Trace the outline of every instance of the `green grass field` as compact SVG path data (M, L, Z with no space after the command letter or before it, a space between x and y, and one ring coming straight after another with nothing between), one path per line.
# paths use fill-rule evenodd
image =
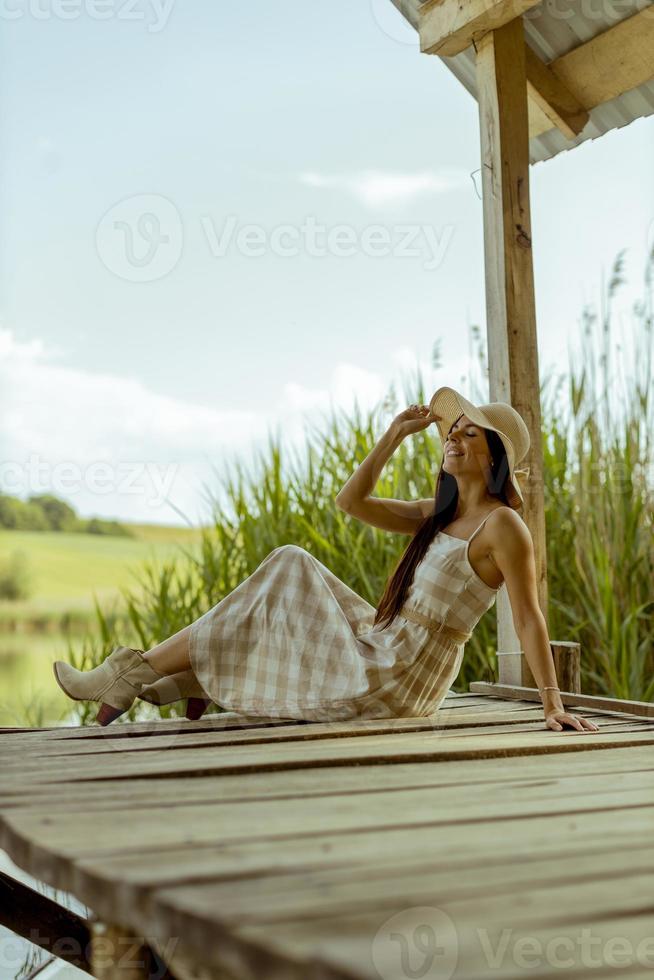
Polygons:
M43 710L50 723L63 717L71 704L52 679L52 660L65 658L66 644L61 628L62 617L70 613L80 630L95 626L94 594L103 606L120 595L120 587L136 587L134 573L145 559L162 560L180 552L180 546L191 551L200 538L200 530L181 527L146 525L128 525L135 537L125 537L72 533L14 531L0 530L0 554L4 556L14 551L23 551L27 558L33 590L30 599L13 602L0 600L0 726L40 724L39 711Z
M0 626L9 619L22 621L60 615L66 612L92 612L94 592L100 601L117 595L120 587L136 584L133 572L145 559L164 559L179 552L181 546L190 550L199 539L200 530L181 527L127 524L134 538L91 534L0 530L0 554L6 555L14 551L22 551L27 556L33 588L30 599L13 602L0 601Z

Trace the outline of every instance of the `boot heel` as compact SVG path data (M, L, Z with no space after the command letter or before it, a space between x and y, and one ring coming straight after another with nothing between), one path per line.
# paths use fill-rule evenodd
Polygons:
M121 715L124 714L126 709L117 708L105 703L102 703L96 717L96 722L102 726L106 726L113 722L117 718Z
M199 720L209 706L213 702L209 699L190 697L187 701L185 718L189 720Z

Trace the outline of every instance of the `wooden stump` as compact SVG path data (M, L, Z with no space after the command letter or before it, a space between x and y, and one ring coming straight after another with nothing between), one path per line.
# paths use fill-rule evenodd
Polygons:
M551 641L550 646L553 656L558 685L561 690L573 693L581 693L580 670L580 646L578 642L560 641ZM524 655L522 651L504 653L498 650L498 684L512 686L522 686Z

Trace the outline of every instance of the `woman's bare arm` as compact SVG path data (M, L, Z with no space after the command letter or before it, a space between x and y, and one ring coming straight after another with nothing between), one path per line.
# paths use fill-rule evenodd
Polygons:
M539 688L557 686L557 678L545 619L540 608L537 589L537 579L533 541L528 526L517 513L506 508L499 508L494 517L487 522L490 554L503 575L509 597L514 625L528 664ZM594 723L566 712L558 690L540 691L547 726L558 732L566 724L581 731L599 731Z
M347 513L372 525L389 531L413 535L423 518L423 507L420 501L409 501L386 498L378 498L371 496L383 468L405 437L392 424L358 467L335 498L336 505Z

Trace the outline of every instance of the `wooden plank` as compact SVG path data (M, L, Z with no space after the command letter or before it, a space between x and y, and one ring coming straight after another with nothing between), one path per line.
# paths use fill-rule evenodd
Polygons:
M131 737L135 735L147 735L153 737L175 733L215 731L258 731L263 733L280 729L294 732L319 731L329 724L334 732L360 733L430 729L434 718L449 718L452 711L460 711L484 713L503 709L497 700L481 695L463 694L448 696L434 715L412 718L364 719L328 722L313 722L288 719L269 719L253 716L239 716L234 713L212 714L194 722L183 719L156 719L140 722L116 722L107 729L94 724L86 726L59 726L46 729L11 729L0 740L0 750L4 745L31 744L40 744L42 739L55 741L84 740ZM503 710L520 710L521 706L508 704Z
M377 789L410 788L443 785L500 783L507 780L513 785L534 779L564 777L571 772L580 778L588 774L652 770L652 750L648 745L640 749L634 747L601 749L592 754L566 753L539 756L536 770L530 757L497 758L492 760L467 760L464 769L458 761L440 761L434 765L428 763L396 763L389 767L365 764L350 768L337 766L313 769L275 770L248 773L247 781L239 775L165 775L161 778L131 776L118 793L114 780L99 779L84 782L85 801L110 808L121 805L127 797L131 806L155 806L158 799L194 801L213 795L213 799L241 800L314 795L320 796L352 792L369 793ZM60 782L32 785L16 778L8 789L5 780L2 810L6 811L15 806L44 806L46 800L48 808L66 807L77 798L80 785L62 778Z
M100 778L122 780L133 776L214 775L328 766L370 764L385 765L401 762L434 762L451 759L494 758L501 756L539 755L562 752L575 752L632 745L654 744L654 729L645 731L595 732L587 733L569 729L559 732L543 729L515 734L453 735L437 730L424 734L388 735L382 741L376 736L317 740L299 744L286 742L280 745L267 745L264 753L259 746L233 745L190 749L172 748L164 752L144 752L128 753L117 750L102 759L101 771L98 756L83 756L65 770L69 784ZM18 776L44 784L58 783L60 776L57 766L46 766L26 759ZM10 775L13 767L7 766Z
M83 895L92 906L107 915L115 914L119 895L122 913L137 920L148 908L151 892L160 887L212 880L235 881L245 877L258 881L275 874L288 874L299 871L341 868L356 869L363 879L371 868L380 868L389 854L408 865L433 861L442 869L456 869L459 874L483 875L487 863L532 861L535 854L555 865L582 855L592 855L600 868L605 854L615 851L611 829L616 821L616 811L590 811L584 815L583 824L571 821L569 813L525 820L502 819L479 825L477 833L469 826L464 836L455 823L443 825L435 835L433 828L415 828L409 833L396 829L355 834L327 834L289 839L272 847L268 841L259 840L223 845L170 848L148 851L141 855L118 853L77 860L74 869L69 864L66 871L77 893ZM654 808L647 807L622 810L619 815L624 851L650 846L654 821ZM58 875L51 863L49 873Z
M488 32L497 30L515 19L519 19L524 12L538 4L541 0L467 0L466 4L458 0L429 0L418 9L418 28L420 36L420 48L423 53L444 56L453 56L464 50L471 44L477 42Z
M614 713L648 719L654 718L654 703L613 698L595 695L578 694L562 690L561 695L564 706L591 708L600 711L610 711ZM513 698L522 700L541 701L538 690L533 687L513 685L504 685L485 682L471 682L470 689L477 693L487 693L507 700Z
M600 733L550 732L542 727L542 706L473 694L461 697L439 724L415 718L406 730L376 721L330 731L322 724L190 729L183 725L147 736L147 727L127 726L123 733L95 729L91 736L58 739L52 732L0 739L10 792L29 785L29 798L0 804L0 845L35 876L77 895L115 926L147 937L154 946L180 938L170 956L196 978L198 951L211 950L202 972L205 980L248 975L313 978L365 976L376 932L344 929L343 922L360 924L359 913L404 914L438 899L444 911L466 930L483 924L490 932L528 920L532 932L556 912L567 927L581 907L585 916L601 916L615 891L612 909L626 921L647 893L651 832L654 827L653 728L647 719L591 711L601 727ZM466 977L485 975L466 940ZM624 836L626 857L614 854L616 825Z
M397 763L390 767L363 766L249 773L246 781L239 775L149 778L131 777L118 795L114 781L100 779L83 783L85 808L93 807L113 809L122 806L127 798L131 807L155 807L161 799L169 806L175 806L175 801L196 802L206 799L229 801L330 795L353 792L368 793L378 790L476 784L498 786L506 782L512 787L544 779L562 779L572 774L582 788L584 778L636 771L650 771L654 766L652 750L647 746L641 749L631 747L599 750L591 754L557 754L551 757L540 755L536 771L530 757L499 758L492 760L468 760L463 768L459 762L440 762L435 765L420 763ZM3 787L2 812L13 807L47 806L48 810L77 806L76 786L63 777L56 784L34 785L21 779Z
M223 724L221 715L211 716L196 722L177 719L157 719L149 722L117 723L106 729L96 725L68 728L54 728L45 730L27 729L17 730L0 739L0 758L3 751L41 746L46 743L81 741L90 743L103 741L110 742L144 736L151 738L227 731L231 733L239 731L256 733L260 740L280 738L303 739L326 733L331 735L384 734L395 732L428 731L436 727L456 727L463 723L485 724L503 718L503 712L510 712L517 718L519 712L538 712L542 718L542 706L534 707L533 702L515 703L515 694L504 700L492 694L468 694L450 699L433 716L413 718L363 719L358 721L310 722L277 721L269 725L265 723L239 723ZM592 718L598 712L591 709L583 714ZM608 717L612 713L603 708L599 710Z
M368 764L386 765L401 762L434 762L455 759L461 760L584 751L611 747L649 745L654 744L654 732L601 732L584 733L573 730L558 732L540 731L520 734L452 737L437 731L425 735L386 736L381 747L378 738L362 736L354 739L322 740L299 745L289 744L266 746L265 753L257 746L231 746L201 749L170 749L166 753L144 752L130 754L117 751L103 758L101 771L96 757L83 757L66 771L69 784L101 778L123 780L133 776L212 775L322 767ZM59 782L56 767L44 769L35 762L25 762L24 776L42 784Z
M42 877L42 859L52 852L67 860L85 859L106 850L138 853L144 848L174 847L186 842L201 845L258 839L272 840L324 833L363 833L376 829L409 828L455 823L461 832L467 825L499 819L529 819L546 814L581 814L597 810L624 811L628 809L654 806L654 785L633 785L623 789L618 797L613 789L600 786L581 797L559 796L540 786L498 799L493 797L492 789L463 794L460 788L451 795L442 787L371 794L366 800L357 795L267 800L259 803L218 803L180 804L174 808L175 821L152 820L152 813L146 810L116 809L106 812L80 810L73 817L66 811L41 812L13 810L3 814L0 829L2 845L16 863L38 877Z
M332 731L329 724L303 736L278 731L268 736L255 732L187 734L181 733L157 739L154 746L148 737L134 737L120 742L118 749L121 753L150 752L162 752L174 748L190 749L233 745L276 744L306 744L311 742L350 737L350 733ZM497 721L486 720L481 722L476 715L466 721L466 716L459 716L455 723L441 725L435 722L428 728L423 726L417 731L438 733L445 737L457 738L479 734L485 737L498 734L548 731L542 710L534 709L500 715ZM40 769L47 769L49 763L56 759L76 760L81 758L106 755L118 751L112 738L108 737L91 743L87 741L72 743L51 742L42 747L33 745L17 754L0 755L0 760L6 777L13 772L21 776L27 763L36 760ZM654 724L647 719L605 717L598 714L592 719L603 732L654 730ZM371 732L361 732L352 737L370 737ZM417 730L411 729L409 735Z
M148 740L152 748L162 748L173 740L183 737L185 743L207 739L220 739L226 743L241 741L302 741L319 738L429 731L435 728L452 730L465 727L485 727L497 724L518 723L529 718L543 720L542 708L529 703L504 705L487 698L485 704L472 708L443 709L428 718L403 719L399 718L362 721L357 724L339 721L265 727L212 727L198 728L194 726L176 725L150 731L132 725L129 732L121 731L128 725L106 728L93 725L92 734L85 738L72 739L47 736L37 738L12 735L0 741L0 757L4 754L11 756L18 748L21 752L74 753L95 751L99 743L112 744L116 737L125 738L125 743L144 744Z
M507 860L485 864L482 874L443 866L442 855L411 865L400 863L299 871L253 879L244 878L159 888L151 897L152 905L164 904L196 911L220 925L271 924L353 914L365 907L370 912L387 910L390 914L403 906L433 904L452 909L467 905L477 906L481 894L498 899L504 895L523 905L525 893L532 894L537 888L566 887L573 894L587 885L596 890L600 881L620 882L627 877L633 889L624 891L625 908L631 909L639 887L641 899L649 898L654 877L654 854L650 842L620 854L606 848L600 855L596 853L572 856L563 862L533 855L531 860L518 862ZM600 913L620 908L619 904L611 906L611 894L604 888ZM547 912L559 922L563 910L558 904Z
M654 805L619 807L614 795L613 806L603 810L588 805L581 820L572 818L569 808L556 813L550 808L527 819L517 813L487 820L458 822L451 812L449 821L434 819L414 826L407 834L407 823L385 827L361 827L348 833L335 826L314 834L315 828L285 837L274 824L262 825L257 836L226 842L217 832L212 846L190 833L184 846L152 840L111 852L112 841L98 836L97 848L65 850L58 837L57 850L48 845L19 853L21 842L16 835L6 835L2 845L23 865L43 880L73 892L106 918L133 911L132 903L147 911L147 892L173 875L178 882L212 876L229 878L258 875L317 866L362 866L381 862L391 855L395 861L423 861L431 857L447 866L464 866L473 871L503 855L508 861L528 861L536 854L548 855L554 860L558 856L615 849L612 830L618 820L628 848L649 842L654 824Z
M555 888L529 902L523 895L524 909L505 902L495 911L492 902L450 915L447 906L439 905L441 916L427 917L425 907L407 908L395 920L382 913L331 917L321 921L277 924L273 940L270 927L248 926L222 935L210 953L211 962L219 963L224 944L229 944L231 956L241 956L245 969L252 951L274 942L275 949L284 951L290 963L299 964L293 977L355 977L379 980L379 976L402 976L397 954L400 943L391 944L386 938L391 929L408 943L421 927L441 935L442 954L438 961L447 976L456 963L456 977L474 980L498 975L503 980L524 980L527 969L537 977L576 976L614 975L625 965L645 968L652 934L644 914L592 917L592 908L602 905L602 890L596 886L566 895L560 906L570 910L569 918L554 927L538 923L537 916L525 922L530 908L547 912L558 906L558 896ZM178 910L159 908L156 929L181 932L191 944L200 942L204 926ZM590 907L584 920L586 896ZM318 963L322 972L314 972ZM563 975L560 964L565 963Z
M654 79L654 3L647 7L614 25L604 32L551 62L548 67L552 72L573 94L580 104L588 108L599 105Z
M389 725L381 721L362 724L356 728L341 722L318 723L302 726L284 726L273 729L207 729L203 731L182 726L157 731L154 741L151 733L135 729L128 733L95 727L96 737L74 740L47 738L43 740L13 736L11 741L0 742L0 762L6 777L14 770L22 776L26 760L59 757L70 758L116 751L163 751L175 746L187 748L235 744L254 744L292 742L302 743L317 739L426 732L438 731L447 736L481 733L485 735L511 731L546 730L542 707L527 703L515 704L512 710L506 710L503 703L488 700L489 706L470 713L462 711L442 713L429 719L414 719L411 724ZM599 712L591 709L577 714L588 717L605 730L646 730L650 722L647 718L638 719L618 713Z

